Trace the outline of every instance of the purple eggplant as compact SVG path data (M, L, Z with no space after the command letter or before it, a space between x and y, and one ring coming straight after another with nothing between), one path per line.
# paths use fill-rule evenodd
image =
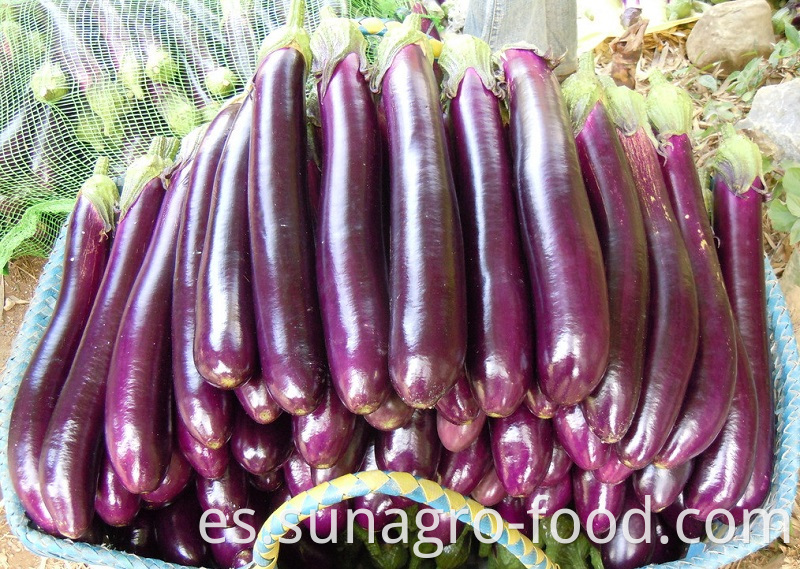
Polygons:
M485 507L491 507L500 502L507 494L499 477L495 468L493 466L484 476L472 492L470 496Z
M373 87L381 89L381 105L386 119L390 185L390 319L389 366L393 384L400 397L409 405L416 408L430 408L454 385L464 364L467 337L466 291L462 235L453 179L450 168L437 84L425 46L427 38L413 27L418 18L411 15L406 24L388 31L379 45L377 54L378 68L373 77Z
M200 374L215 386L224 389L236 388L252 377L257 365L257 351L252 306L253 302L250 281L250 251L246 219L247 211L249 151L253 118L253 100L248 96L239 107L219 159L219 165L214 179L207 230L197 277L194 342L194 361Z
M759 176L761 160L757 147L745 137L728 133L721 144L715 164L715 174L713 187L714 209L714 225L720 263L726 288L750 364L758 402L758 421L753 472L744 494L731 511L737 523L742 523L744 509L752 510L762 505L769 491L772 476L775 426L773 391L767 335L765 282L763 272L762 221L763 185Z
M476 419L482 410L472 392L471 381L463 370L459 375L458 379L451 389L436 403L437 416L443 416L448 422L459 425L469 424Z
M204 445L192 437L191 433L180 418L177 418L176 425L178 446L185 457L192 467L200 476L211 479L219 478L225 473L230 457L228 445L213 449Z
M363 74L366 41L353 20L333 18L322 21L311 42L315 72L322 75L318 85L322 128L323 170L321 179L316 268L321 310L332 382L345 406L353 413L368 414L379 408L391 393L388 362L389 324L389 300L386 276L387 264L382 243L381 210L381 143L376 111L369 85ZM335 44L342 35L353 39L348 44Z
M182 167L172 175L146 255L127 302L117 336L108 377L105 411L105 434L107 451L113 465L128 490L137 493L153 491L158 487L168 467L172 451L172 435L170 341L170 326L173 276L175 271L175 244L178 237L181 215L188 187L188 168Z
M653 533L655 548L652 558L650 559L650 563L655 565L675 561L681 559L685 556L688 549L688 544L682 542L678 536L676 531L663 521L662 517L657 515L653 517Z
M164 507L172 502L189 484L194 474L192 467L178 447L174 445L171 461L164 478L157 489L151 492L141 494L141 497L144 502L144 507L152 509L156 509Z
M322 483L348 474L352 474L359 471L373 437L373 430L363 421L359 420L356 425L352 435L343 454L335 464L328 468L313 468L312 473L314 484L318 485Z
M618 517L615 535L609 542L601 546L601 554L603 566L608 569L635 569L645 566L650 562L655 550L653 522L653 516L643 512L634 497L628 496L625 500L621 514L626 514L632 510L640 510L629 517L628 532L622 531L625 527L623 517ZM634 540L643 540L638 543L627 542L626 533Z
M540 483L540 488L546 488L560 484L565 479L569 479L569 472L572 467L573 462L569 455L559 443L555 442L553 446L553 451L550 463L546 474Z
M256 475L250 474L248 478L251 486L262 492L273 493L283 486L284 480L282 468L262 475Z
M737 348L738 366L735 390L730 412L723 428L716 440L703 454L696 458L693 473L684 491L684 496L687 507L700 510L696 517L705 521L713 509L731 509L744 494L753 473L758 445L763 444L758 439L759 404L746 350L741 337L737 332L738 347Z
M124 487L120 478L115 472L111 463L103 452L97 486L97 490L93 504L93 510L107 525L115 527L122 527L131 523L139 512L141 500L140 496L131 493Z
M112 543L115 549L127 552L142 557L147 557L152 558L158 556L158 551L155 538L154 513L147 511L142 511L131 521L129 525L122 527L117 531L113 532Z
M554 418L553 423L556 437L572 460L578 467L584 470L594 470L603 466L608 460L613 451L613 447L604 443L600 439L591 429L584 416L582 406L576 405L569 407L561 407Z
M292 423L289 415L282 415L275 421L266 425L257 423L250 418L241 408L237 413L233 432L230 443L232 457L247 471L256 475L262 475L281 467L288 458L293 449L291 437Z
M235 102L225 107L208 126L194 160L178 238L173 289L172 322L172 355L173 385L177 410L180 418L193 437L208 447L221 447L230 436L233 420L232 396L218 389L206 382L195 364L194 351L196 319L196 299L198 295L198 279L211 206L215 175L222 156L224 147L239 106Z
M235 390L236 396L243 410L256 422L262 424L269 424L276 420L283 411L269 392L267 382L260 371L257 371L254 376Z
M487 43L471 36L458 35L445 42L439 62L445 74L443 91L451 99L450 108L455 156L454 170L457 174L459 205L462 214L467 280L468 339L466 365L478 401L483 411L490 417L508 417L522 402L533 378L533 328L528 284L523 261L512 181L511 161L498 99L494 92L497 88L491 65L491 51Z
M415 476L428 479L432 479L436 472L440 456L441 447L437 435L435 411L430 410L415 410L409 425L390 432L378 432L375 446L375 452L378 467L383 470L407 472Z
M250 145L249 204L253 296L261 366L272 396L285 411L302 416L314 410L324 396L328 375L324 341L316 288L313 236L305 187L306 155L305 98L306 58L293 41L293 34L306 34L302 31L303 9L290 13L285 43L276 47L264 57L253 81L253 126Z
M655 459L656 464L672 469L700 454L712 444L724 426L734 393L737 369L737 344L735 323L714 244L714 237L704 199L690 139L693 109L691 98L685 90L667 82L656 69L649 77L652 87L647 103L648 115L659 135L661 171L689 257L697 292L699 323L699 336L696 360L679 416L666 442Z
M39 467L40 455L50 420L79 344L104 274L111 244L108 233L112 228L114 203L118 198L116 187L108 178L101 180L93 176L81 189L74 209L68 222L61 287L49 322L25 372L15 399L10 419L7 451L11 480L23 506L32 520L50 534L61 530L47 509L43 499L43 489L40 484Z
M607 90L609 111L616 124L622 146L632 170L647 237L650 280L649 322L642 390L633 422L618 446L618 453L623 463L635 469L648 465L664 444L680 411L680 406L687 388L697 349L698 323L697 296L689 257L672 209L659 165L657 152L650 138L642 96L624 87L612 87Z
M470 446L478 437L483 430L486 422L486 415L482 412L471 422L464 425L457 425L450 422L437 412L437 433L442 446L450 452L459 452Z
M488 431L483 430L471 445L459 452L442 451L438 467L438 474L441 485L463 495L469 495L475 488L492 466L492 459Z
M231 569L242 566L237 564L237 558L243 557L245 553L252 551L257 535L266 517L257 515L244 515L240 518L243 525L237 525L227 528L209 527L208 534L212 541L208 544L213 557L217 564L224 569Z
M246 507L248 500L248 492L247 473L235 463L231 462L223 476L217 479L211 480L198 476L196 480L196 493L197 499L203 511L214 509L219 510L222 514L219 520L216 515L211 521L224 523L229 527L235 524L234 516L237 511Z
M536 509L541 517L550 517L556 512L567 507L572 500L573 496L573 489L571 477L567 475L562 478L558 483L548 487L538 487L532 494L525 498L525 504L526 512Z
M387 514L387 511L397 507L394 498L383 494L372 493L364 496L354 498L352 509L355 514L354 520L363 528L368 530L371 529L376 532L380 532L387 524L393 520L396 514ZM371 471L378 470L377 462L375 454L375 447L374 441L369 444L365 454L364 460L361 466L362 471ZM369 511L370 515L359 513L358 510L364 510ZM369 525L371 520L372 526Z
M572 488L575 510L584 529L591 532L594 536L599 536L609 530L613 520L619 521L619 517L623 510L626 494L627 484L606 484L597 480L591 472L573 469L572 476ZM593 520L589 518L594 513Z
M344 529L346 522L347 502L340 502L318 512L313 516L303 521L302 526L309 528L318 537L326 538L334 533L334 528L338 531ZM315 486L312 467L305 462L299 452L294 452L283 466L283 470L287 488L293 497L304 491L311 490Z
M329 468L335 464L345 451L355 430L356 418L344 405L333 388L328 387L321 403L315 410L305 415L292 417L292 427L295 446L308 464L315 468Z
M528 408L533 414L542 419L551 419L555 416L559 406L550 400L542 393L538 380L534 380L533 384L529 388L525 396L525 403Z
M108 265L73 361L54 410L42 446L39 468L44 500L61 534L77 540L92 524L102 438L106 383L116 335L126 302L145 255L164 195L163 186L158 182L152 182L139 189L135 197L124 196L124 202L132 204L121 213L111 248Z
M437 539L441 541L445 548L451 545L455 544L461 534L465 524L452 515L448 512L443 512L426 505L420 505L417 516L421 516L421 523L425 526L420 528L419 533L427 539Z
M609 320L608 297L601 249L580 171L575 145L558 82L547 61L532 51L523 49L507 49L501 57L509 92L510 109L509 129L522 234L534 303L537 369L542 391L551 400L562 405L576 404L590 394L602 378L609 355Z
M609 484L618 484L628 479L633 474L634 470L624 464L620 459L617 452L612 452L607 463L598 469L592 471L595 477L601 482Z
M648 496L650 500L650 507L653 512L660 512L675 501L684 489L684 487L692 474L693 463L691 461L672 469L662 468L652 464L639 471L633 473L631 487L640 503L644 505Z
M563 91L572 115L578 156L603 253L609 298L610 348L608 364L600 384L582 404L585 417L593 432L603 441L609 443L617 442L628 430L638 403L643 371L649 280L646 234L633 177L615 129L602 102L603 92L594 74L594 59L588 55L580 61L581 70L564 82Z
M494 418L489 421L492 453L497 473L507 493L513 496L526 496L533 492L540 484L547 472L552 457L553 437L551 422L534 416L525 406L520 406L513 414L506 418Z
M392 390L392 392L387 400L375 411L364 416L365 420L375 429L383 431L390 431L405 426L410 422L414 409L405 404L399 396Z
M179 499L172 504L157 512L155 518L155 531L159 552L159 558L169 562L196 567L200 567L205 564L209 556L208 545L203 539L199 529L202 512L195 495L191 492L184 492Z
M690 515L686 511L687 507L685 503L683 493L672 504L658 514L664 522L679 533L682 533L684 537L691 539L702 539L705 535L705 523Z

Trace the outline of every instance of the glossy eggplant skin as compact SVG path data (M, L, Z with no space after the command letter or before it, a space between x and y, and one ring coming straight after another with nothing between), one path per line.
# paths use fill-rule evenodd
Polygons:
M683 398L686 392L697 350L698 326L697 294L688 253L675 218L661 173L656 150L644 130L640 129L630 136L618 131L622 145L633 173L647 236L650 282L649 316L648 333L642 389L633 422L618 446L618 453L623 463L634 469L642 468L651 462L664 444L678 416Z
M287 488L292 496L311 489L315 486L312 467L305 462L299 452L295 451L283 466L283 470ZM318 537L326 537L332 534L332 529L335 525L337 530L344 529L346 521L347 503L345 500L319 511L313 517L313 529ZM300 523L307 528L312 528L312 522L310 517Z
M573 490L571 476L564 476L559 482L551 486L537 488L532 494L525 498L526 513L538 506L539 517L548 517L553 515L557 511L567 507L573 499Z
M401 398L393 391L387 400L376 410L371 413L364 416L365 420L375 429L383 431L390 431L405 426L410 422L414 409L405 404Z
M158 555L157 545L155 540L154 513L147 511L143 511L128 524L116 531L112 532L112 541L114 548L143 557L154 557Z
M476 419L481 410L478 402L473 393L471 382L465 371L461 371L456 382L451 388L437 403L435 407L438 415L445 417L449 422L459 425L464 425L469 423Z
M493 465L487 472L475 488L471 494L472 498L481 504L486 507L491 507L501 501L507 494Z
M438 467L438 474L440 482L443 486L464 495L469 495L475 488L492 466L492 458L488 430L483 430L471 445L459 452L442 451Z
M510 109L509 129L522 237L534 303L537 373L543 394L559 405L577 404L591 393L603 376L609 353L609 313L606 280L601 249L581 174L570 123L557 80L546 61L532 51L521 49L507 49L501 57L509 91Z
M609 484L618 484L628 479L633 474L634 470L625 465L620 459L617 453L613 452L610 456L608 462L598 469L592 471L595 477L600 481Z
M164 478L159 486L155 491L142 494L141 497L144 501L144 507L152 509L156 509L161 508L169 504L188 486L192 479L194 472L191 466L178 447L174 445L171 461Z
M638 540L644 538L641 543L631 543L627 541L623 529L623 517L617 516L617 530L614 537L607 543L601 546L601 555L604 567L608 569L636 569L649 563L655 551L654 533L652 515L649 520L645 520L641 514L637 514L630 517L629 534L632 539ZM628 496L625 500L623 510L619 513L623 514L636 508L641 511L640 506L634 497Z
M239 409L236 415L233 434L230 442L231 456L248 472L255 475L263 475L281 467L288 458L293 450L291 435L292 429L292 423L289 415L282 415L275 421L266 425L259 424L252 420L243 410Z
M703 452L714 442L726 421L735 389L737 370L737 344L735 323L715 248L713 233L702 193L701 183L695 166L692 146L687 134L671 136L661 148L662 172L682 235L688 251L697 291L699 322L699 336L696 360L680 414L667 441L655 459L657 464L670 468L680 465Z
M525 406L520 406L513 414L506 418L494 418L489 421L492 453L498 477L509 495L519 497L531 494L540 484L547 472L551 460L554 438L551 422L534 416Z
M409 425L390 432L379 432L375 444L375 450L377 465L382 470L386 470L406 472L418 477L430 479L435 475L440 458L441 446L437 436L436 421L436 412L431 410L415 410Z
M521 404L533 377L533 329L529 288L523 260L512 182L511 161L497 97L485 87L475 70L470 68L466 72L450 105L455 160L453 166L457 175L459 206L462 216L467 282L468 334L466 364L480 408L490 417L507 417Z
M320 211L317 241L317 280L332 383L345 406L353 413L368 414L378 409L391 394L388 361L389 326L389 304L386 261L382 238L381 199L381 140L376 111L368 83L360 71L359 55L354 51L337 64L320 99L323 145L323 164Z
M333 467L321 469L315 468L312 469L313 484L317 485L344 475L351 474L359 471L371 442L374 437L374 431L364 421L359 420L356 424L345 451Z
M68 223L61 288L48 326L35 350L21 382L10 419L8 449L9 470L14 488L24 508L33 521L49 533L56 533L58 528L43 500L39 474L39 460L48 425L59 395L66 380L105 270L111 244L101 217L86 197L79 196Z
M553 450L550 464L546 473L540 484L540 489L557 485L565 479L569 479L569 473L572 466L573 462L569 455L559 443L555 442L553 446Z
M218 520L216 515L212 520L226 523L228 527L235 525L234 516L235 512L246 507L248 500L248 491L247 474L238 464L231 462L223 476L215 480L211 480L198 476L196 480L196 496L202 510L217 509L222 512L222 519Z
M146 185L117 225L105 273L61 393L55 406L43 441L39 464L39 474L44 501L60 534L73 539L79 538L92 524L102 438L106 383L116 335L127 299L145 255L164 195L163 185L154 181Z
M556 437L572 460L581 470L595 470L603 466L609 459L610 455L613 451L613 447L604 443L600 439L591 429L585 417L582 406L576 405L569 407L561 407L553 420L553 424Z
M762 505L769 491L773 465L773 443L775 435L775 423L773 393L769 351L767 342L766 303L765 281L763 272L762 229L762 185L759 179L754 180L751 188L741 195L734 194L721 177L717 176L713 184L714 212L714 227L718 245L718 254L726 288L750 364L758 400L758 432L753 474L743 495L731 511L737 523L741 523L744 509L752 510Z
M284 482L283 472L281 468L277 470L269 472L263 475L252 475L248 476L251 486L262 492L273 493L282 487Z
M659 515L664 522L677 531L678 527L678 519L681 513L685 511L687 507L682 493L673 503L662 511ZM687 513L681 520L681 525L683 533L687 538L694 539L699 539L705 537L705 523L695 518Z
M389 366L392 382L399 396L410 406L417 408L431 408L455 383L464 364L467 336L466 289L462 234L439 100L439 91L429 61L419 45L411 43L398 51L382 80L382 108L386 117L390 180L390 321Z
M248 227L248 180L251 132L253 128L253 98L248 96L241 104L227 137L215 176L206 233L197 281L196 294L194 344L194 360L198 370L205 379L218 388L231 389L238 387L252 377L258 362L253 314L253 292L250 283L251 266Z
M114 527L124 527L131 523L140 511L141 500L140 496L129 492L123 485L104 452L102 454L96 493L93 504L93 511L108 525Z
M288 47L270 53L262 62L253 81L253 127L250 147L249 204L253 296L261 367L272 396L283 409L292 414L303 415L314 410L323 397L328 374L324 341L316 288L313 236L305 184L306 162L306 137L304 89L306 74L304 57L298 50Z
M172 436L170 334L172 288L175 266L176 244L188 183L187 168L181 167L172 175L146 255L127 302L117 336L107 385L105 411L105 435L107 451L113 465L128 490L134 493L150 492L156 489L162 480L171 459Z
M572 485L575 510L580 520L581 524L587 531L591 528L593 535L598 536L609 530L612 519L619 521L619 517L623 510L626 494L627 484L606 484L598 481L590 471L584 471L577 469L573 469L572 476ZM589 525L589 516L593 511L603 509L612 514L612 518L603 513L594 516Z
M695 466L692 477L684 490L684 496L687 507L700 510L697 518L705 521L713 510L718 508L731 509L744 493L754 470L757 448L762 442L758 440L759 402L746 350L740 334L737 333L738 345L737 349L738 367L734 396L728 417L722 430L712 445L701 455L694 460Z
M283 411L271 395L268 388L267 383L259 369L247 382L236 388L234 392L242 409L256 422L262 424L268 424L276 420Z
M198 293L198 279L211 207L215 176L231 126L239 108L239 104L231 104L223 109L208 126L193 162L186 202L182 215L177 248L173 289L172 320L172 355L173 387L178 415L194 437L208 447L219 447L227 441L232 429L232 395L218 389L206 382L195 364L194 348L195 344L196 300Z
M655 550L650 561L651 564L660 564L678 560L685 557L688 549L688 544L682 542L678 536L676 531L663 521L662 517L657 515L653 517Z
M334 465L345 452L355 429L357 417L348 410L332 387L328 386L321 403L316 409L305 415L292 417L291 421L294 440L294 445L309 465L315 468L328 468Z
M542 419L552 419L558 410L559 406L547 398L542 392L538 380L535 380L526 393L524 401L529 410L535 415Z
M176 421L177 439L178 445L181 451L194 470L202 477L212 479L219 478L225 473L230 457L230 453L228 445L213 449L204 445L192 437L191 433L179 417Z
M595 434L606 443L618 442L628 430L638 403L643 371L649 284L647 245L644 224L636 195L636 187L614 126L603 104L598 102L588 115L582 129L576 136L576 145L580 164L603 254L609 299L610 334L610 347L608 364L600 384L582 404L586 419Z
M442 446L450 452L459 452L470 446L476 439L484 429L486 421L486 415L482 412L471 422L464 425L457 425L450 422L441 414L437 412L437 433Z
M673 503L682 492L693 471L693 462L689 461L673 469L667 469L651 465L633 473L631 487L635 495L641 504L645 504L646 497L650 498L652 512L659 512Z
M155 514L155 533L159 551L159 558L174 563L196 567L202 567L206 562L209 556L208 545L203 539L199 530L199 524L202 511L195 496L192 492L188 491L182 494L178 500Z

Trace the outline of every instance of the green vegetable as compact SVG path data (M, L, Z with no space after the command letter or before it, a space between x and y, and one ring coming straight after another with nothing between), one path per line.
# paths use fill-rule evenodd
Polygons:
M167 83L173 80L176 76L178 72L178 65L167 50L159 48L149 50L145 68L146 75L152 80L159 83Z
M49 104L54 104L65 96L69 91L68 81L65 73L59 64L51 61L47 61L36 70L31 77L30 82L30 87L35 98L41 102Z
M232 94L234 90L234 86L237 81L237 77L231 69L220 66L208 73L205 77L205 85L208 91L213 95L222 97L226 97Z

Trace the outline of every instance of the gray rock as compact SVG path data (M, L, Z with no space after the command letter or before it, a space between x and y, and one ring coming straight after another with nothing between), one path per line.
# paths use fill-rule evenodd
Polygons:
M721 62L721 68L726 73L740 69L750 60L758 56L768 56L771 52L774 39L771 17L771 9L767 0L736 0L713 6L707 10L697 22L688 37L686 46L688 58L698 67L703 68L714 63Z
M763 87L756 92L750 112L747 117L738 123L737 127L747 131L763 152L779 160L787 159L800 162L800 77L782 84Z

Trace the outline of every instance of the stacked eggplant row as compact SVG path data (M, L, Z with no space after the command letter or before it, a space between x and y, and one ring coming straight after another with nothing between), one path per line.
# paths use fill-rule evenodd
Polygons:
M252 559L252 538L236 521L259 527L269 513L292 496L344 474L378 468L432 479L516 520L534 507L545 517L571 506L591 537L608 533L614 520L591 512L601 507L621 521L625 512L649 502L654 520L630 532L653 531L671 537L629 544L621 531L601 548L605 567L632 567L679 558L684 551L674 528L684 507L693 509L682 525L685 536L700 537L715 507L729 510L735 524L765 499L771 478L774 425L766 334L758 152L744 138L729 132L718 155L713 186L714 229L709 220L691 148L691 100L655 73L649 98L596 79L591 59L561 87L544 57L522 46L502 51L496 69L488 45L470 36L447 37L434 74L432 50L415 14L385 35L372 66L367 66L364 37L349 19L326 18L309 42L296 1L288 23L265 41L261 63L245 95L228 103L206 127L185 138L178 156L163 138L130 166L120 200L102 162L82 189L68 225L62 288L49 324L25 374L13 412L8 452L15 488L33 523L51 534L95 542L110 525L115 547L188 565L243 566ZM370 495L323 510L314 517L317 536L344 530L349 507L373 511L376 533L392 520L388 508L412 506L407 499ZM308 124L305 91L310 67L320 122ZM218 509L223 522L201 538L198 519L208 509ZM442 514L439 532L446 537L455 521Z

